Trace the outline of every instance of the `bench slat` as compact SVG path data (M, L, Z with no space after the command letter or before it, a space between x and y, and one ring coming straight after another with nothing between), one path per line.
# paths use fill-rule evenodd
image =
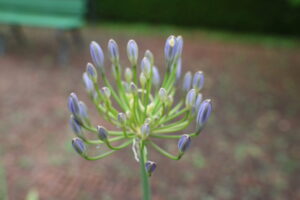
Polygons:
M8 11L8 10L17 11L28 12L39 13L66 14L64 15L71 14L77 14L81 15L85 13L86 9L86 1L84 0L0 0L0 12L5 10Z
M42 27L56 28L65 29L69 29L81 27L84 23L84 21L79 17L75 18L75 17L66 16L46 15L26 14L18 13L4 12L0 12L0 23L12 24L19 25L24 25Z

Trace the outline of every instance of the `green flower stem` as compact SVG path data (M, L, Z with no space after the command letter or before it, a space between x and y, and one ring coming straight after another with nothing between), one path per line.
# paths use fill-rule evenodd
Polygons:
M176 118L177 117L178 117L183 114L186 114L184 113L190 110L187 108L185 108L181 110L174 114L169 114L169 117L168 117L163 120L159 122L162 124L163 124Z
M119 91L120 96L123 101L124 102L127 109L129 108L129 100L128 100L126 95L125 92L123 85L121 81L122 79L121 75L121 71L118 69L122 69L121 68L119 64L116 67L117 70L116 74L117 72L116 76L117 74L116 80Z
M106 157L110 155L116 151L117 150L113 150L106 152L97 156L92 157L85 155L81 155L87 160L98 160ZM129 145L134 141L132 140L130 140L123 144L124 145L123 148L127 147Z
M181 135L166 135L152 134L151 137L165 139L179 139L183 136ZM198 135L196 133L192 133L187 135L191 136L189 137L194 137Z
M118 150L122 149L126 147L133 142L133 140L130 140L130 142L128 145L128 142L126 142L118 146L112 146L109 140L105 140L107 141L104 141L108 147L109 148L113 150Z
M177 122L166 125L162 127L154 128L153 131L154 129L153 133L154 132L157 130L162 130L175 129L183 127L187 125L189 125L190 121L191 120L186 120L184 121L179 123Z
M150 141L150 143L149 141L150 145L160 153L165 156L171 159L175 160L179 160L181 157L181 153L180 153L176 156L175 156L168 152L163 149L154 143L155 142Z
M126 111L126 107L125 106L119 98L115 91L114 90L112 86L109 82L106 76L105 77L104 73L102 77L106 85L110 90L112 95L116 101L123 110L124 111Z
M137 86L138 82L137 71L137 65L133 65L132 67L133 75L133 81Z
M104 144L104 142L100 140L90 140L85 138L81 138L82 140L88 144ZM123 137L125 136L119 136L117 137L111 138L110 137L109 142L113 142L118 141L126 138Z
M98 160L106 157L110 155L116 151L114 150L110 151L109 151L97 156L92 157L86 156L88 155L83 155L83 157L87 160L92 160L90 161L97 160Z
M121 131L108 131L109 135L115 136L119 136L123 135L123 132ZM97 134L98 132L96 128L84 125L83 128L89 131ZM133 133L128 133L129 135L133 135Z
M149 183L149 177L147 172L146 171L145 165L144 148L144 143L142 140L140 147L140 162L139 160L140 166L141 179L143 194L143 200L150 200L151 198L151 191Z

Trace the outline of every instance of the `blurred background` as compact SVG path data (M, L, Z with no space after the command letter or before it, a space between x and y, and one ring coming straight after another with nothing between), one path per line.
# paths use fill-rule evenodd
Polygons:
M125 1L107 0L92 1L82 0L0 0L0 151L0 199L22 200L26 199L67 200L81 200L98 199L105 200L126 199L135 200L140 199L139 176L139 166L135 161L130 148L99 161L85 161L75 153L71 146L73 134L68 125L69 114L66 106L69 93L75 91L87 104L95 124L102 124L109 128L114 128L97 115L85 92L81 78L87 62L91 61L88 46L90 41L95 40L105 49L110 38L114 38L118 42L123 66L128 66L125 49L128 39L135 39L139 46L141 57L147 48L154 52L155 62L162 74L164 71L163 49L166 38L171 34L184 36L183 73L189 70L193 72L201 70L205 73L206 81L203 93L205 98L211 98L213 103L213 114L201 136L193 140L191 150L179 161L172 161L153 152L152 157L158 164L157 170L151 178L154 200L200 200L262 199L267 200L300 199L299 179L300 165L300 106L299 102L300 94L300 0L275 0L271 1L251 0L240 1L236 0L163 0L129 0ZM176 149L176 140L164 144L171 149ZM110 64L106 61L106 67L110 69Z

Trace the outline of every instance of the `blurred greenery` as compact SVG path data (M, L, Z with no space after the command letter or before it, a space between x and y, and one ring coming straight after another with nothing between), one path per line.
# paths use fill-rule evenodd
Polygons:
M186 36L201 36L205 37L209 41L215 41L217 40L230 43L234 43L239 44L241 43L246 44L250 44L261 45L268 48L280 47L289 48L294 48L300 46L300 41L298 37L289 37L274 35L268 35L256 33L238 33L230 31L223 31L192 27L188 28L182 28L172 25L159 25L157 26L145 23L137 23L133 24L127 23L114 23L107 22L103 23L92 24L96 27L100 29L105 29L109 34L113 35L117 33L127 34L131 36L133 35L148 36L159 36L163 34L168 35L176 33L182 34Z
M208 1L200 0L166 0L162 1L158 0L146 0L142 1L136 0L119 1L115 0L102 0L100 1L94 1L91 5L91 11L90 16L100 21L127 22L148 22L154 24L171 24L183 26L197 26L238 31L258 32L300 35L300 26L298 26L300 19L300 13L299 0L275 0L271 1L251 0L246 0L242 1L236 0L212 0Z

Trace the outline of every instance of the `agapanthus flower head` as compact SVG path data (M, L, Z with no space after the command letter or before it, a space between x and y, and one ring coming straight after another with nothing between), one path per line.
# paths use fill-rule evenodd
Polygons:
M201 71L196 72L193 77L191 72L186 72L182 79L181 76L183 70L182 59L183 40L181 36L170 36L166 41L164 50L166 68L158 67L158 63L155 63L154 57L150 50L145 51L144 58L138 59L138 46L134 40L130 40L127 45L127 55L131 66L122 71L120 60L119 48L116 42L111 39L108 43L108 54L111 61L113 76L113 83L108 80L107 75L109 67L104 68L104 59L102 48L95 42L90 43L90 48L93 64L88 63L85 71L83 74L83 81L90 98L101 117L112 124L112 130L107 129L102 126L97 126L93 125L89 117L86 106L82 101L80 101L75 93L71 93L68 100L68 107L71 114L70 124L74 133L77 137L72 140L72 144L76 152L84 158L88 160L96 160L101 159L132 144L133 155L135 159L142 164L149 176L153 173L156 168L156 163L148 160L150 150L153 149L165 156L174 160L179 160L185 153L190 146L192 138L198 136L206 123L211 113L212 108L210 100L202 100L202 95L199 91L203 89L204 81L204 77ZM170 153L155 142L160 139L166 139L178 141L177 145L179 149L174 153ZM97 145L104 144L110 150L94 157L89 155L87 149L91 145ZM184 132L190 125L194 125L193 132ZM98 140L93 139L87 134L94 133L98 138ZM162 72L163 76L158 72L165 68L165 73ZM136 65L140 62L140 66Z

